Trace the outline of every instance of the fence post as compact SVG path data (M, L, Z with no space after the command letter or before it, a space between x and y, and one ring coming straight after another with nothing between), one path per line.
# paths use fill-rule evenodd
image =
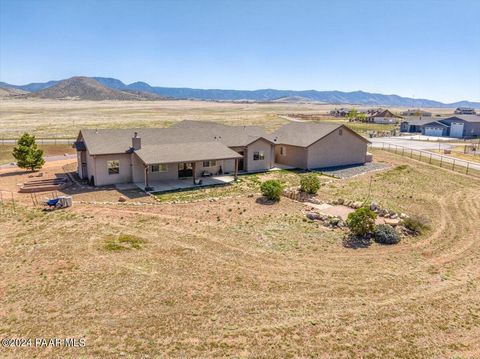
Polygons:
M440 167L442 167L443 156L440 156Z
M468 174L469 168L469 162L467 162L466 173L467 174Z
M452 169L454 172L455 166L455 159L453 159Z
M419 161L421 161L421 157L422 153L423 152L419 151Z
M429 164L433 163L432 162L432 154L430 154Z

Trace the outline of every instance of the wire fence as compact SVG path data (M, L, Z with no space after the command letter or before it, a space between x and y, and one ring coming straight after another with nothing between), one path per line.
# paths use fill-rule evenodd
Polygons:
M374 149L386 151L433 165L434 165L454 171L480 178L480 162L474 162L449 156L446 156L428 151L409 148L404 146L381 142L377 142L369 145L369 149Z
M44 145L48 144L55 145L73 145L73 143L77 140L74 138L56 138L52 137L54 138L36 138L36 143ZM14 139L0 138L0 145L15 145L18 141Z

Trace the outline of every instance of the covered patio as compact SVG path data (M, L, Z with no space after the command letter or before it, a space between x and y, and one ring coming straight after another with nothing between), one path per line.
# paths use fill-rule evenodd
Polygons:
M238 175L238 160L244 157L217 141L212 142L172 144L145 146L136 151L135 154L141 162L142 174L133 177L136 186L149 193L171 191L227 184L236 180ZM223 171L222 166L225 160L233 160L233 165L231 171Z
M190 178L186 179L174 179L151 182L149 184L149 188L148 193L157 193L174 191L178 190L195 189L212 186L217 186L226 185L231 183L235 181L235 176L223 175L221 176L216 176L201 178L195 185ZM145 183L135 183L135 185L141 189L141 190L145 190Z

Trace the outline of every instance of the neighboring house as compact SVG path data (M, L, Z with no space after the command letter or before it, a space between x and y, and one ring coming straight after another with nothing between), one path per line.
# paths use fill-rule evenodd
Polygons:
M410 117L404 118L400 124L400 132L415 133L421 133L422 131L423 125L427 124L432 122L434 120L430 117L428 117L424 118L420 116L412 116L414 117Z
M342 108L338 109L334 108L336 109L330 111L330 115L337 117L346 117L347 115L351 110L351 109L346 108Z
M266 133L263 128L255 126L228 126L211 122L183 121L168 128L81 130L74 145L77 149L78 175L92 184L98 186L126 183L133 183L148 190L155 183L188 178L194 182L201 177L213 175L231 174L236 178L238 172L254 172L267 171L275 166L275 161L298 168L306 169L366 163L367 159L367 140L343 125L331 124L293 123L284 126L271 135Z
M275 163L282 164L302 169L311 169L358 164L363 164L369 160L369 155L367 155L367 146L369 141L344 125L325 123L304 123L292 122L282 127L273 133L273 140L275 143Z
M476 113L475 109L474 108L462 107L458 107L454 112L454 114L467 115L475 115Z
M367 122L371 122L379 124L395 124L399 121L397 120L403 117L394 114L389 110L381 110L383 111L376 112L367 116L366 120Z
M431 117L432 115L432 113L418 109L409 109L401 113L402 116L408 116L425 117Z
M450 117L439 119L435 121L429 122L422 125L422 134L429 136L446 136L456 138L475 138L480 137L480 116L472 115L458 115Z

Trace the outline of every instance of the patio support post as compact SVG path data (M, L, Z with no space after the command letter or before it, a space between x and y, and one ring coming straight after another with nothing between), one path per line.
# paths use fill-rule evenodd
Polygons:
M149 187L148 174L148 166L145 166L145 189Z
M196 177L195 179L196 169L196 162L193 162L192 165L192 171L193 183L195 186Z
M234 180L237 181L238 175L238 158L235 158L234 171Z

